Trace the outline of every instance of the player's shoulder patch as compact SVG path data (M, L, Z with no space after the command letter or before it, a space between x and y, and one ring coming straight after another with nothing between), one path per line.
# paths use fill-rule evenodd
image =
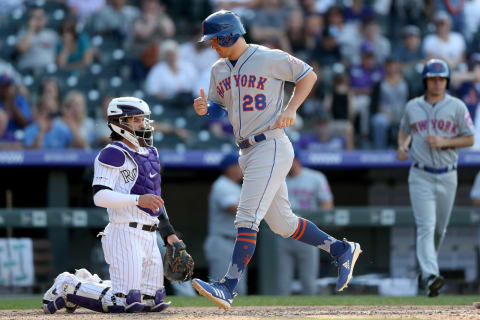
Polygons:
M121 150L120 149L110 145L101 150L101 151L98 157L99 162L104 165L115 168L119 168L123 166L125 162L125 153Z

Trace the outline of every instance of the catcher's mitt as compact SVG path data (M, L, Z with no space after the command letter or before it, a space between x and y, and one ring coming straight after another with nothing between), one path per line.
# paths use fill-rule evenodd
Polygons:
M179 281L183 282L191 279L193 274L194 263L193 259L186 250L186 246L183 241L179 241L172 244L166 244L166 252L163 260L164 266L164 273L166 278L171 281Z

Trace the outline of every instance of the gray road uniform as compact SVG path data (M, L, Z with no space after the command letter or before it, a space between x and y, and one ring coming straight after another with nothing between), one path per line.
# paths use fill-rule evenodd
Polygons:
M278 259L277 265L279 269L277 273L278 277L277 282L279 295L288 296L292 294L292 282L296 268L302 285L301 294L308 295L316 295L316 289L315 281L317 277L319 269L319 250L315 247L299 241L293 241L277 236L275 240L278 251L277 255ZM287 176L286 183L287 183L289 199L293 210L318 210L320 204L334 199L327 180L323 173L313 170L307 168L303 168L301 173L294 177Z
M475 179L470 194L470 198L473 200L479 200L480 198L480 172L478 173L477 174Z
M436 135L449 138L461 136L469 136L474 134L474 129L470 115L465 105L461 100L446 94L445 98L433 106L426 102L423 96L412 99L407 104L405 112L401 122L401 130L412 136L411 152L412 164L408 179L410 196L417 228L417 256L420 266L423 280L431 275L439 276L439 270L437 258L439 248L444 237L455 199L457 184L457 172L458 152L456 148L431 148L425 140L426 135Z
M209 264L209 277L216 280L221 279L225 274L228 268L234 246L237 233L234 226L234 216L226 208L238 204L240 198L241 188L239 184L226 177L222 174L213 184L209 197L208 235L204 247L205 256ZM246 295L247 291L247 273L245 272L238 284L236 291L241 295Z
M290 208L285 178L291 167L294 155L292 144L282 129L273 129L277 116L282 112L284 85L285 81L297 83L313 69L309 65L280 50L272 50L262 46L250 44L248 48L238 59L234 66L228 59L219 59L212 67L208 99L225 107L237 141L241 149L239 161L244 177L240 200L235 222L236 228L244 227L258 231L259 224L263 218L274 232L286 237L290 236L296 231L299 220Z

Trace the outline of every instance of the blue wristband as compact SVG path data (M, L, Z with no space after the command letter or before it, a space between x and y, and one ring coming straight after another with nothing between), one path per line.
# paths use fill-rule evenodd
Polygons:
M219 104L209 101L208 104L208 109L206 114L205 115L208 119L213 120L217 120L223 117L227 114L226 110Z

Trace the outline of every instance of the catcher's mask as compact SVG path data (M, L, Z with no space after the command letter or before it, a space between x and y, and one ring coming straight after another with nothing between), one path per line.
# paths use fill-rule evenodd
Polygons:
M122 97L118 98L112 99L107 109L108 125L110 129L118 134L137 147L145 147L153 145L153 135L154 129L152 125L153 120L150 120L151 111L147 103L141 99L133 97ZM134 125L135 117L143 117L143 128L135 130ZM133 118L132 124L127 122L127 118Z

